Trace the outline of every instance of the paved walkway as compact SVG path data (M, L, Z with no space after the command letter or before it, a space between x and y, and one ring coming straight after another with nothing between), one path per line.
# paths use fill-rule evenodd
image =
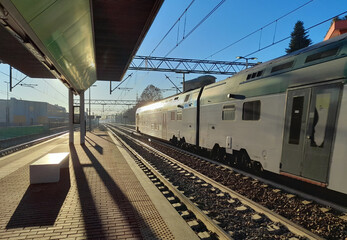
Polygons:
M195 236L170 205L164 202L154 186L144 178L141 178L141 173L126 155L125 150L120 148L106 132L87 133L85 146L81 146L77 144L68 146L68 139L67 135L45 144L28 149L0 159L0 239L102 239L191 239ZM61 170L61 180L57 183L29 185L29 164L49 152L62 152L70 150L70 169ZM79 135L75 135L75 140L79 140Z

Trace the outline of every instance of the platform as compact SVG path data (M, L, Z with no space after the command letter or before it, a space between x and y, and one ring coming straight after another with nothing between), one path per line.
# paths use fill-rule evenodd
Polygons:
M67 134L10 155L0 159L0 239L197 239L197 237L169 203L148 179L118 142L109 136L107 132L96 131L92 133L87 133L85 145L81 146L77 142L69 147ZM29 185L29 164L48 153L70 151L70 162L69 169L62 169L59 183L52 183ZM75 136L76 142L80 136Z

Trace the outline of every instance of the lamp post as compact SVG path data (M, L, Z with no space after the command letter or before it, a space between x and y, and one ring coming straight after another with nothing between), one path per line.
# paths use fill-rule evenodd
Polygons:
M257 60L257 58L256 57L252 57L248 58L246 57L238 56L235 58L240 59L245 59L246 63L246 70L248 67L248 60Z
M89 91L89 129L90 133L92 131L91 122L91 87L96 87L98 85L94 85L90 86Z

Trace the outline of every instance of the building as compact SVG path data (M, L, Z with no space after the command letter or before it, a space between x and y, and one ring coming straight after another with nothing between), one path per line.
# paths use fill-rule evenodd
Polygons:
M347 32L347 20L336 20L335 22L334 20L330 27L324 39L324 41L332 38L343 34Z
M59 123L67 121L67 114L65 108L57 105L53 105L45 102L39 102L33 101L19 100L15 98L11 98L10 100L6 100L0 99L0 116L0 126L26 126L43 124L46 125L59 122Z

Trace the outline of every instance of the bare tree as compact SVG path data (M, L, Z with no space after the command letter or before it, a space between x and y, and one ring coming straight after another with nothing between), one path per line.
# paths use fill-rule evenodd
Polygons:
M140 97L139 102L150 102L157 101L163 98L161 91L161 90L153 85L148 85L143 91Z
M148 85L143 91L139 98L137 103L134 107L130 108L123 113L123 117L125 122L125 120L130 123L135 123L135 116L137 108L151 103L159 100L163 98L161 91L161 90L153 85Z

